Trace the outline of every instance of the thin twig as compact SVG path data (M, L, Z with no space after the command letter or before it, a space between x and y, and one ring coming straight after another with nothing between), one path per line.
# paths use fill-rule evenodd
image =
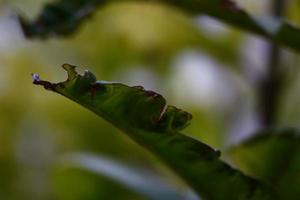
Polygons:
M276 123L278 111L278 107L282 84L282 76L280 67L281 57L281 51L278 45L274 43L270 43L268 58L267 69L267 73L262 81L259 89L260 103L260 110L261 122L263 126L267 127L274 126ZM279 19L283 17L285 9L285 0L273 0L271 7L271 13L274 17Z

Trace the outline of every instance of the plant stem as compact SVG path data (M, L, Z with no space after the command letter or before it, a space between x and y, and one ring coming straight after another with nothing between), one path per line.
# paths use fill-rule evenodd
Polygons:
M262 126L267 127L273 126L276 124L278 109L279 100L281 91L282 81L281 83L282 78L280 66L281 55L281 51L278 45L274 43L270 43L268 51L267 72L264 78L261 83L259 91L260 101L260 112L261 122ZM276 18L280 18L284 15L285 5L285 0L273 0L271 7L271 12L272 16Z

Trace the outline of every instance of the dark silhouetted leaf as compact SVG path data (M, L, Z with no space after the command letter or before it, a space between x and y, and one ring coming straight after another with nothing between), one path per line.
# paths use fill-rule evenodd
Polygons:
M179 0L159 0L158 2L180 8L190 14L198 14L203 13L234 26L238 27L242 29L259 35L285 46L300 50L300 29L284 21L271 18L270 19L254 17L250 15L230 0L200 0L202 1L192 0L185 1ZM65 36L69 35L75 31L83 21L89 17L97 8L112 2L119 2L116 0L57 0L57 1L47 4L37 19L33 22L29 22L22 17L20 17L20 22L26 36L30 38L35 37L46 38L52 35ZM147 2L150 0L141 0L137 2Z
M47 4L44 8L38 19L31 23L27 22L23 17L19 16L19 20L23 30L26 37L35 37L46 38L50 36L63 35L69 35L73 33L85 19L87 19L96 10L97 4L101 1L95 0L64 0L62 1L56 1L52 3Z
M81 76L75 71L75 67L64 63L63 67L68 73L68 78L65 82L56 83L40 80L38 75L33 74L33 83L44 86L47 89L58 93L80 104L111 123L117 127L138 143L151 151L159 157L171 168L178 174L199 194L204 198L215 200L243 200L249 199L256 200L260 199L263 200L272 199L270 190L258 181L245 175L239 171L234 169L219 159L220 152L213 149L207 145L183 134L178 132L188 125L191 118L190 114L173 106L166 106L166 101L161 95L154 92L145 90L140 86L131 87L118 83L111 83L100 81L96 81L96 78L91 72L87 71Z
M277 191L279 199L286 200L284 199L294 200L299 199L300 195L300 136L298 132L294 130L286 130L278 131L268 130L263 133L259 134L253 138L231 149L230 153L235 163L249 174L250 174L272 184Z

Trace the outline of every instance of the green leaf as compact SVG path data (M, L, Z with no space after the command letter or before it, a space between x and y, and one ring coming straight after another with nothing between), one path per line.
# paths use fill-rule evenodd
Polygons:
M268 19L264 18L260 18L252 16L238 6L231 0L189 0L185 1L179 0L159 0L158 2L176 7L192 15L201 13L206 14L226 23L237 27L241 29L264 37L277 43L294 49L298 51L300 50L300 29L292 25L285 21L272 18ZM84 21L94 12L100 7L112 2L118 2L118 0L67 0L58 0L46 5L37 19L31 22L29 22L21 16L19 17L21 25L26 36L30 38L36 37L47 38L54 35L61 36L67 36L73 33L80 25ZM138 2L147 2L150 0L141 0Z
M199 200L195 193L190 190L184 188L180 188L177 186L165 180L165 177L162 177L155 173L149 171L149 169L143 169L143 168L126 165L117 161L110 159L100 155L95 155L88 153L71 153L66 155L62 157L63 165L69 168L77 168L86 170L108 178L120 184L133 191L138 193L144 197L147 197L147 199L160 200L170 199L175 200Z
M63 0L61 1L56 1L52 3L47 4L44 8L40 15L35 21L30 23L25 19L21 16L18 17L25 36L30 38L33 37L37 37L46 38L51 36L60 35L69 35L73 33L80 25L83 21L89 17L97 9L98 0Z
M272 199L270 189L258 181L245 175L239 171L234 169L219 159L220 152L213 149L207 145L183 134L178 132L187 126L191 119L190 114L173 106L166 106L166 100L160 95L152 91L145 90L140 86L131 87L118 83L110 83L96 80L95 76L91 72L87 71L82 75L77 74L75 70L75 66L64 64L63 67L68 73L68 78L65 82L56 83L40 80L38 75L34 74L33 79L34 84L42 85L47 89L58 93L82 105L120 129L135 141L155 154L159 157L171 168L178 174L203 198L215 200L227 200L260 199L264 200L268 199Z
M235 163L247 173L251 175L259 178L273 185L278 195L279 199L286 200L284 199L294 200L299 199L300 193L300 137L298 132L294 130L267 130L231 149L230 153Z

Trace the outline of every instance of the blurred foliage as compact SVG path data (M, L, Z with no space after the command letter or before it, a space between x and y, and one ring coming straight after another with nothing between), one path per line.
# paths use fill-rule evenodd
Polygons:
M166 65L170 65L166 62L184 48L202 48L209 53L214 55L225 63L231 63L233 59L238 55L233 51L237 48L234 44L236 40L236 34L232 33L228 35L227 40L211 38L197 29L186 17L177 11L166 6L161 5L149 2L143 2L139 3L133 2L119 3L106 6L88 21L87 25L83 29L80 36L76 35L67 39L66 43L71 46L78 47L74 50L81 56L87 56L86 60L91 64L98 63L103 66L102 70L108 70L105 73L113 72L114 69L121 65L125 67L128 65L139 65L141 62L160 67L161 70L166 70ZM93 40L86 40L87 36L93 38ZM168 17L167 21L159 19Z
M81 169L103 176L107 177L120 184L150 199L165 200L163 199L184 200L197 200L199 199L196 194L192 191L185 188L172 185L162 174L158 174L153 172L149 170L145 170L135 166L126 166L126 165L111 159L106 158L103 156L84 153L70 153L72 154L66 155L62 158L63 163L66 167L73 168L75 167Z
M165 0L159 2L166 3L184 10L191 14L198 13L204 13L235 26L239 27L247 31L255 33L272 40L278 43L292 48L296 50L300 50L300 29L286 22L270 18L257 18L252 16L247 13L231 0L213 0L197 1L193 0L187 1L175 1ZM31 23L27 22L23 17L20 17L20 22L26 36L29 37L37 37L46 38L52 35L60 35L64 36L69 35L75 31L83 21L87 19L97 8L113 1L93 0L61 0L46 5L39 17Z
M276 190L278 195L278 199L284 199L295 200L299 198L299 186L300 182L299 175L300 166L299 157L299 135L298 131L290 129L285 130L265 130L263 134L262 133L255 137L250 139L231 149L231 155L236 164L247 173L259 178L272 185Z
M63 80L63 74L55 67L67 62L82 66L86 66L105 80L116 80L132 85L141 85L164 94L170 103L183 108L193 114L193 122L185 131L192 136L214 147L224 150L226 146L250 136L258 128L252 113L256 105L256 95L252 80L264 74L264 63L266 59L265 46L256 44L262 39L241 32L233 27L218 23L215 18L253 33L258 25L263 30L273 31L267 28L280 28L279 21L267 20L262 22L260 15L266 15L268 1L238 1L240 7L255 18L250 17L250 23L239 23L247 14L240 18L240 12L230 8L232 4L228 1L201 1L208 3L206 8L199 11L198 1L169 1L165 3L142 1L122 1L101 5L71 36L63 38L53 37L53 31L47 40L26 40L13 13L18 13L26 17L25 23L33 24L40 17L45 5L56 3L46 0L0 0L0 7L0 180L0 199L62 199L66 200L81 199L145 199L127 188L95 174L79 170L66 170L57 165L57 159L66 153L86 151L104 155L141 168L159 171L175 185L186 188L186 184L153 156L130 140L116 129L79 106L32 86L30 79L30 72L38 72L50 80ZM280 119L278 126L288 126L299 127L300 113L299 108L299 56L284 48L282 65L285 72L285 91L281 94ZM299 25L299 0L288 2L287 17L291 24ZM280 168L275 168L264 174L255 172L243 162L248 163L246 155L244 160L240 158L234 160L242 170L257 178L264 177ZM262 146L257 150L276 148L281 143L280 139L268 139L269 135L253 145L254 150L257 145ZM297 47L298 43L292 33L278 39L278 43ZM207 8L220 2L227 2L229 6ZM257 165L256 169L262 169L266 162L254 161ZM174 6L174 3L191 3L189 7ZM297 192L297 185L287 184L284 188L288 187ZM221 158L230 162L226 150ZM215 17L214 19L197 15L202 13ZM198 58L196 63L189 60L191 55ZM291 182L295 181L296 176L286 178ZM281 155L279 151L274 151L273 156ZM288 135L283 141L290 144ZM269 163L275 163L276 159L272 160L268 159ZM183 55L187 55L188 59L182 59ZM246 149L240 153L248 154ZM256 151L255 158L261 153ZM72 27L78 28L75 22ZM249 152L249 157L255 155ZM295 142L299 141L295 135Z

